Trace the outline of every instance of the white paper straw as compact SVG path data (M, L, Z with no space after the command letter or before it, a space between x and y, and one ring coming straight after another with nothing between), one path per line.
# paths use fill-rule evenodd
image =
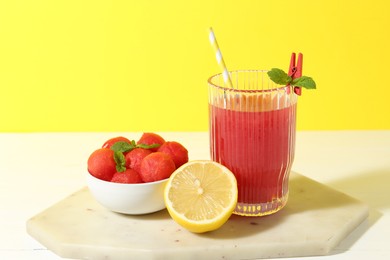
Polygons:
M225 63L221 52L219 47L214 33L212 28L210 28L209 33L209 39L212 46L213 47L216 54L216 58L219 65L222 71L222 74L225 84L227 84L229 88L233 88L233 85L227 68Z

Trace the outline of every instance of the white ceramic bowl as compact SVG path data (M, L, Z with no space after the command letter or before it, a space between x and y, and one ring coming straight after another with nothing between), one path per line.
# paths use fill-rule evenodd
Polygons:
M161 210L165 208L164 197L163 195L165 186L168 179L154 182L146 183L131 184L115 183L101 180L87 173L87 185L94 198L102 205L112 211L120 213L136 215L152 213Z

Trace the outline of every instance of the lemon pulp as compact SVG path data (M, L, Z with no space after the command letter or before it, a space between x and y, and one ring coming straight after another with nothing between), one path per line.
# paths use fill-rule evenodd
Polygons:
M223 165L212 161L190 161L179 168L173 173L167 183L164 193L165 204L170 215L180 225L192 232L199 233L215 230L224 224L232 214L237 202L237 183L233 173Z

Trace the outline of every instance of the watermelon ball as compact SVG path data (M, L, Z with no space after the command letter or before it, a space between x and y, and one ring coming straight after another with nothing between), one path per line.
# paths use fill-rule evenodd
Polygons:
M152 182L165 179L170 177L170 175L176 170L175 164L170 156L164 153L159 152L155 152L148 155L144 158L141 164L140 176L144 182Z
M170 155L174 162L176 167L177 168L189 161L188 160L188 151L184 146L177 142L173 141L168 141L163 144L159 147L158 152L166 153L166 154Z
M133 169L139 173L141 169L141 164L143 159L148 155L152 153L150 150L141 148L135 148L126 154L125 158L126 162L126 167L129 168Z
M143 183L143 182L139 174L135 170L131 169L127 169L123 172L116 172L113 176L111 180L111 182L120 183L130 183L128 184L135 183Z
M88 159L87 165L89 173L95 177L102 180L109 181L111 180L116 171L116 164L114 158L114 151L108 148L101 148L96 150L92 153Z
M121 141L124 142L131 143L131 142L128 138L121 136L117 136L119 137L115 137L108 140L103 144L102 148L111 148L111 146L117 142Z
M160 147L164 142L165 144L165 140L159 135L154 133L143 133L143 134L141 137L137 142L137 144L145 144L147 145L158 144ZM158 149L158 147L154 148L149 149L153 152L156 152Z

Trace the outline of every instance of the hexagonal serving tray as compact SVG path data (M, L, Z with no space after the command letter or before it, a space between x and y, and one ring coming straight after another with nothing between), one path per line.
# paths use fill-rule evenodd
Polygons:
M264 217L243 217L234 215L217 231L201 234L194 234L184 229L172 220L166 210L151 214L139 216L126 215L114 213L104 208L93 199L88 189L84 188L28 220L27 225L28 233L46 247L62 257L85 259L227 259L245 259L326 255L363 221L368 217L368 209L367 205L349 196L296 173L292 173L290 179L290 195L289 200L285 208L275 214Z

